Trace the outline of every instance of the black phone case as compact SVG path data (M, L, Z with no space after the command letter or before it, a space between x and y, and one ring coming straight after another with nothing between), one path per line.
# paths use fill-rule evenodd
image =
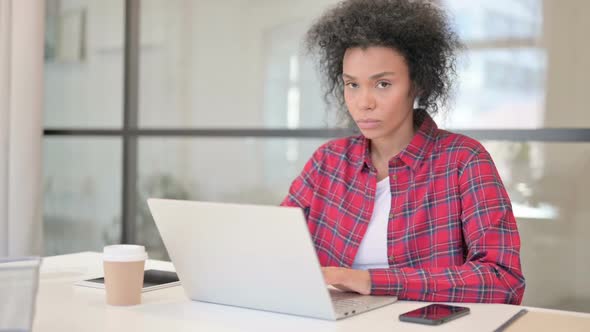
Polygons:
M470 313L470 308L465 308L466 310L458 312L448 316L438 319L432 319L422 318L418 317L404 316L406 314L402 314L398 317L400 321L415 323L429 325L440 325L444 323L461 317L466 315Z

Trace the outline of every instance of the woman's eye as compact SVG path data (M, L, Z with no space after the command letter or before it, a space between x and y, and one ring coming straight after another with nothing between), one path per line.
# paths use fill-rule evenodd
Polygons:
M347 84L346 82L346 86L350 88L357 88L358 86L357 84L352 82L348 82Z
M378 88L385 88L391 86L391 83L387 82L382 81L384 82L379 82L377 85Z

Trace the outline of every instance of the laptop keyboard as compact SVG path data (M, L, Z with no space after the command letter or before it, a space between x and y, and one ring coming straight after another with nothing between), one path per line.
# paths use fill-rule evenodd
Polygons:
M375 299L371 297L367 296L363 296L355 293L350 293L330 290L330 295L334 306L337 311L352 309L357 308L365 308L369 306L373 303L375 303Z

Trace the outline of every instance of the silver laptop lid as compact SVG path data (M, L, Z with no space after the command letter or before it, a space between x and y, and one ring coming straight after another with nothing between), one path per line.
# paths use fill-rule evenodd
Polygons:
M148 204L172 261L187 295L194 300L328 319L336 318L302 211L298 208L231 204L155 199L149 199Z

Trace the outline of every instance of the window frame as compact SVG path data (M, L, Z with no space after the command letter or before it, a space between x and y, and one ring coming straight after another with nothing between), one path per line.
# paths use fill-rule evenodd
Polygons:
M140 0L125 0L124 29L124 88L123 125L121 129L92 128L82 129L65 127L61 128L49 127L44 128L44 137L60 136L65 137L114 137L121 138L123 146L122 151L123 168L121 207L122 205L121 243L136 243L137 188L138 168L138 140L143 137L204 137L283 138L313 139L318 138L335 138L354 134L350 130L334 128L299 128L295 129L279 128L220 128L216 129L194 128L172 128L160 129L156 128L144 129L138 127L140 43ZM540 128L538 129L454 129L452 131L481 140L520 142L528 141L543 142L567 142L571 143L590 142L590 128ZM539 42L529 39L508 39L492 41L467 41L467 48L471 50L524 47L540 47Z

